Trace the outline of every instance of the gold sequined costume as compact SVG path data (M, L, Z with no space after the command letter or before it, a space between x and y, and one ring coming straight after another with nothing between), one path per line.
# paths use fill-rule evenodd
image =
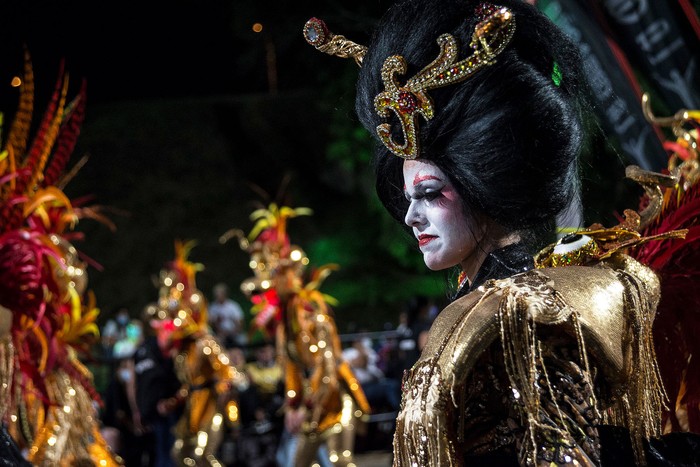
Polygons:
M242 248L251 254L250 265L256 275L242 284L241 289L252 298L255 324L276 337L279 360L285 371L286 409L288 416L305 411L294 463L297 467L313 465L319 447L323 442L327 445L333 465L352 465L357 420L370 409L364 393L348 364L341 359L342 350L337 330L329 305L334 300L317 289L335 266L325 266L315 271L308 279L304 277L304 270L309 261L301 248L290 244L286 231L287 218L310 213L309 209L272 206L267 209L260 209L250 216L257 223L246 240L238 230Z
M208 331L205 300L195 283L195 273L200 266L188 261L187 257L193 244L176 242L176 258L160 275L160 297L158 302L148 307L148 313L153 316L152 324L158 332L159 345L174 357L176 374L183 385L172 403L184 403L183 413L175 428L176 439L172 453L173 458L179 466L222 466L216 457L227 419L223 416L226 410L229 422L237 422L237 406L230 394L233 389L247 384L246 377L232 366L219 343Z
M284 363L287 401L288 409L306 408L307 412L295 458L295 465L304 466L312 464L321 443L327 443L331 461L335 465L352 465L352 458L357 418L371 410L360 386L347 362L339 358L342 352L336 326L327 309L319 308L312 311L293 299L284 326L278 327L277 340L283 343L281 358Z
M627 423L633 431L646 436L658 435L661 404L660 386L653 366L640 357L650 358L648 343L637 340L647 338L659 294L658 280L650 270L627 257L620 256L592 267L579 266L566 268L538 269L509 278L490 282L448 306L436 319L423 354L408 376L394 443L395 465L462 465L463 455L476 455L509 448L518 454L522 465L538 465L551 462L562 464L598 465L598 448L594 426L602 420ZM505 396L509 412L492 431L479 437L477 430L484 430L485 420L474 420L468 395L476 393L473 386L480 376L472 372L483 357L490 354L505 356L505 377L497 380L506 386L479 387L483 390L500 389ZM559 349L556 344L563 336L575 346ZM574 379L578 384L567 386L566 376Z
M226 396L232 386L241 384L243 376L232 367L215 338L207 334L202 334L188 344L180 351L175 359L175 369L186 393L184 413L175 428L176 440L173 456L180 465L219 465L215 458L216 451L222 441L225 418L224 413L225 406L220 403L220 398ZM185 459L194 459L195 464L188 464Z
M535 256L536 269L496 280L490 280L448 306L436 319L421 357L404 380L405 390L394 440L395 465L464 465L485 455L515 455L521 465L599 465L601 453L598 425L618 425L629 430L632 446L638 462L644 463L643 440L659 436L665 395L660 379L652 337L652 326L660 295L660 284L655 272L624 253L629 248L655 240L682 238L688 231L680 230L644 237L638 233L660 208L653 198L641 214L627 209L623 223L607 230L598 224L566 237ZM627 175L645 184L674 183L672 178L631 168Z

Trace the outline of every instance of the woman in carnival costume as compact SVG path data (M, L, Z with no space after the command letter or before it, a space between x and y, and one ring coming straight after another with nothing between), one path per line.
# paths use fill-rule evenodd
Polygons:
M95 319L98 313L92 294L86 294L86 266L70 241L81 236L71 231L80 216L99 215L93 209L73 207L61 189L71 174L61 179L77 138L84 113L85 97L84 84L77 98L67 103L68 79L61 74L50 102L31 145L28 140L34 106L34 78L31 63L27 54L17 113L7 133L0 157L0 313L3 326L0 347L3 420L8 422L10 433L33 465L48 466L92 465L113 466L120 464L120 459L112 454L99 432L99 422L94 404L101 401L92 383L92 373L78 360L78 352L86 352L98 335ZM3 462L19 465L24 463L8 451L12 444L2 442Z
M246 376L232 366L221 345L210 333L207 323L207 305L204 296L197 288L195 281L196 272L202 269L202 265L189 262L188 257L194 242L175 242L175 258L160 272L158 301L147 308L147 313L152 317L151 324L156 330L159 346L162 351L174 359L176 373L183 386L175 396L165 402L169 410L184 404L182 414L175 428L175 441L172 456L179 466L204 466L219 467L223 464L215 457L225 430L224 423L236 423L236 417L226 419L223 413L236 415L237 409L232 398L232 391L237 388L245 388L248 384Z
M555 241L556 219L578 200L578 158L584 142L585 87L578 52L570 40L533 6L519 0L506 0L498 5L468 1L398 1L379 22L368 48L331 33L322 21L312 18L303 28L307 41L325 53L354 58L361 67L357 90L356 110L363 125L378 138L375 160L377 194L390 213L412 231L427 266L434 271L457 267L461 270L453 302L437 316L420 359L404 379L404 391L394 439L394 465L624 465L652 463L645 453L648 440L660 436L664 394L655 357L651 328L660 293L659 279L654 271L626 253L652 239L684 237L686 230L640 234L660 210L659 184L674 184L672 177L629 170L652 193L643 212L627 211L623 223L610 229L596 225Z
M285 429L292 434L298 433L298 443L294 457L294 466L311 466L322 444L327 445L329 460L334 465L352 467L357 418L369 413L370 408L363 391L348 364L342 360L342 349L330 306L336 302L319 290L323 281L336 266L330 265L320 267L308 277L304 274L309 261L301 247L291 244L286 228L287 220L293 217L312 214L308 208L293 208L271 204L268 209L258 209L250 215L256 223L246 239L240 231L230 231L239 236L241 248L250 253L251 259L249 264L255 275L242 283L241 288L253 301L254 325L275 337L279 357L285 372ZM231 232L222 236L222 242L231 237Z

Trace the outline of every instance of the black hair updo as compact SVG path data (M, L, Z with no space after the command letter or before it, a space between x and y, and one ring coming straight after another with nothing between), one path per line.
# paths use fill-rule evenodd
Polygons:
M418 116L419 159L432 161L447 175L464 201L466 212L489 218L508 231L519 232L538 248L552 237L556 216L578 197L577 159L585 139L582 121L583 83L578 49L559 28L534 7L521 0L502 0L493 4L507 7L514 13L516 32L505 50L496 57L496 63L482 69L463 82L428 91L434 103L434 117L428 121ZM376 136L376 127L387 120L378 116L373 103L375 96L384 90L380 71L386 58L392 55L403 55L408 65L407 74L397 77L402 85L439 55L438 36L450 32L459 42L459 61L470 53L468 45L477 21L473 12L481 2L462 0L408 0L395 3L379 22L363 61L357 87L356 111L363 125ZM394 218L402 222L408 205L403 193L402 159L394 155L380 142L375 153L376 186L379 197ZM556 85L552 77L556 62L561 74L561 82ZM388 120L394 130L401 128L394 114Z

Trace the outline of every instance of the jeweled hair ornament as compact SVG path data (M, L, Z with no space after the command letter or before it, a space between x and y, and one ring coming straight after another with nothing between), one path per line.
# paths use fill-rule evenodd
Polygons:
M426 91L464 81L480 69L495 63L496 56L502 52L511 40L515 30L515 18L508 8L482 4L477 10L477 15L483 17L476 26L469 46L474 52L463 60L456 62L458 51L457 40L450 34L443 34L436 39L441 51L438 57L403 86L398 85L396 74L405 74L407 67L406 61L402 56L396 55L387 58L381 70L385 91L377 95L374 101L375 109L380 116L388 118L392 110L399 119L402 128L403 144L397 143L392 137L391 125L387 123L380 124L377 128L377 132L384 145L394 154L405 159L416 159L419 154L419 145L417 135L419 114L429 121L434 115L433 103Z
M470 42L470 48L474 51L466 58L457 62L458 48L456 39L450 34L443 34L436 39L441 51L437 58L401 87L397 81L396 75L403 75L407 69L406 61L401 55L394 55L387 58L382 66L381 75L386 89L376 96L374 101L375 109L380 117L388 118L392 110L400 121L403 137L403 143L399 145L392 137L392 131L390 123L383 123L377 126L377 134L384 145L394 154L405 159L417 159L419 154L418 133L418 114L429 121L434 115L433 103L426 91L464 81L482 68L494 64L496 58L508 45L515 31L515 18L510 9L482 2L475 10L475 14L479 21L476 26ZM319 50L334 55L345 57L353 56L360 65L367 48L349 41L342 36L336 36L329 32L324 22L313 17L304 27L304 34L308 42ZM356 53L350 43L360 48Z
M349 40L341 35L336 35L329 31L324 21L317 18L312 18L306 22L303 31L304 36L308 43L315 47L318 51L344 58L352 57L360 67L367 51L367 47Z

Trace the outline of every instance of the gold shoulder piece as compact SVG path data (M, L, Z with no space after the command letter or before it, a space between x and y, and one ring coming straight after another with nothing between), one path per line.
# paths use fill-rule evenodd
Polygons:
M605 374L605 380L614 386L624 382L630 369L625 367L625 351L623 342L626 331L626 322L624 310L624 288L613 268L574 266L566 268L552 268L543 270L551 282L552 286L567 305L577 316L581 326L582 336L587 349L596 365Z
M498 323L494 312L498 306L500 289L491 283L488 288L481 288L455 301L446 307L436 318L431 328L427 342L421 356L421 360L432 358L438 354L441 361L440 365L443 369L443 375L448 378L453 378L452 385L460 383L475 363L479 355L494 342L498 335Z
M544 361L549 343L544 328L553 329L557 335L568 334L574 346L578 346L578 363L588 384L593 385L594 367L598 370L602 381L612 389L612 397L599 404L595 397L589 403L599 417L598 409L605 408L606 422L629 427L637 447L642 439L658 433L662 391L660 387L653 350L649 347L654 308L658 299L658 280L650 270L630 258L620 255L595 267L575 266L566 268L536 269L501 280L488 282L477 290L452 303L436 318L421 357L409 374L410 391L405 392L403 413L397 421L397 433L403 434L395 439L395 453L401 464L417 459L420 465L428 465L427 452L436 465L444 465L443 454L452 459L451 438L441 431L449 421L450 407L460 407L462 388L479 357L490 347L500 341L506 372L527 429L523 449L535 458L537 446L532 442L537 436L569 436L563 426L551 426L537 423L543 406L553 390Z
M456 385L469 372L480 354L501 335L498 310L507 303L520 300L526 317L541 325L558 325L568 322L573 314L577 314L587 347L596 362L601 362L601 368L608 379L614 384L623 383L626 374L623 347L623 339L625 323L623 304L624 289L613 269L606 267L572 267L535 270L499 281L491 281L481 288L452 303L439 314L431 329L429 340L422 355L427 356L442 355L442 367L448 369L443 373L457 375Z

